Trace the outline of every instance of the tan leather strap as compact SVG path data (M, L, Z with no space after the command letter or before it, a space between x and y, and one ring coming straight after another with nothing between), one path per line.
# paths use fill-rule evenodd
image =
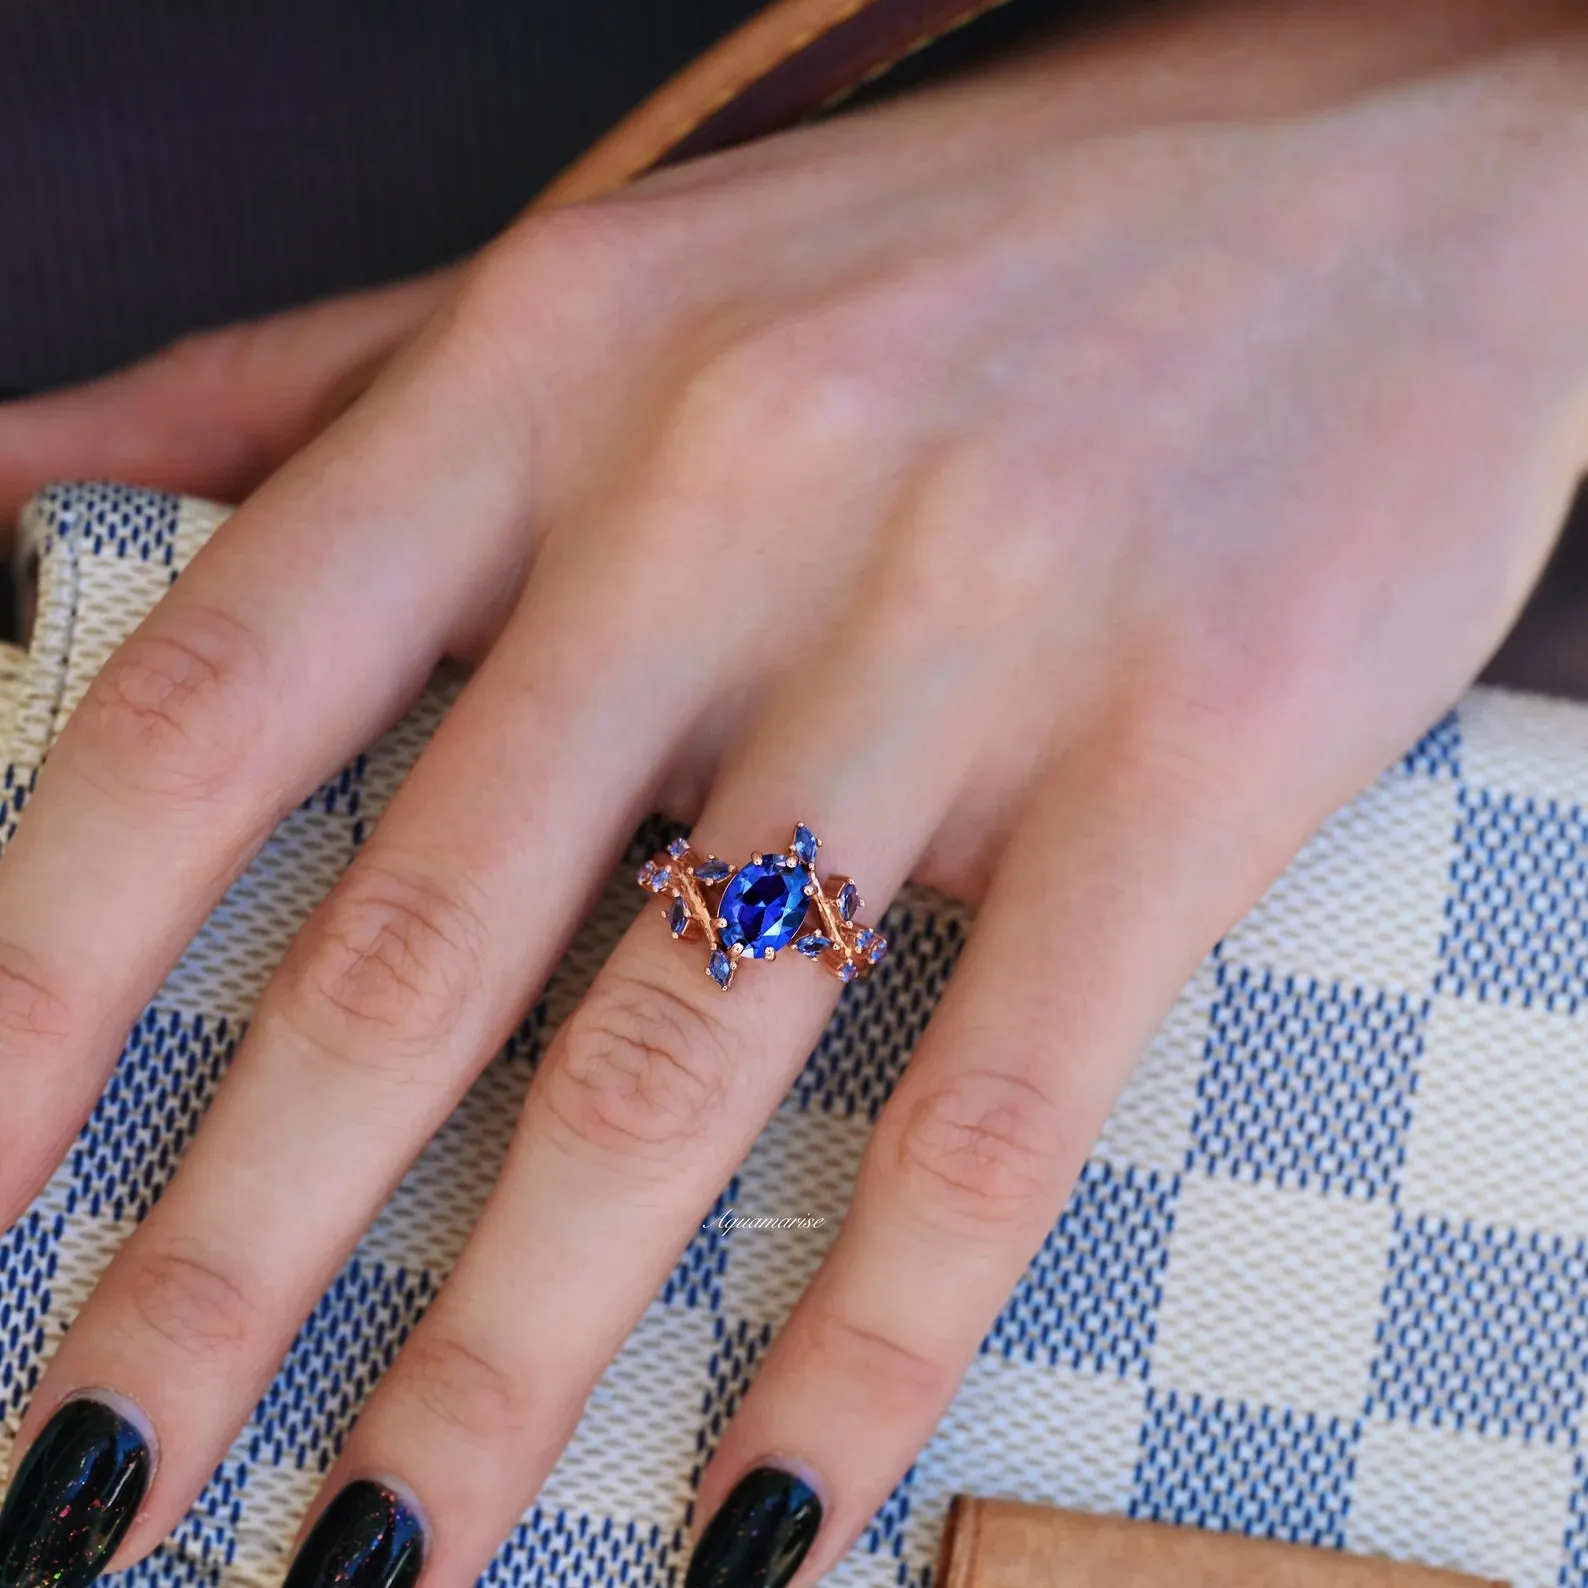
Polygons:
M696 60L652 95L542 192L536 205L564 204L600 197L660 164L708 153L792 125L913 52L1006 0L777 0Z
M1069 1512L1040 1505L959 1496L954 1500L935 1579L943 1588L1505 1588L1472 1577L1388 1561L1231 1535Z

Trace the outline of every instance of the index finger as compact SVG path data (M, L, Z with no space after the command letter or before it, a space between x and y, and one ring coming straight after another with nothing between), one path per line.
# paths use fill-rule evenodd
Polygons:
M526 482L520 447L488 413L492 393L446 340L437 340L288 467L227 523L92 682L55 743L0 868L0 1227L14 1218L47 1177L88 1112L129 1028L220 896L280 818L404 709L454 635L512 582Z

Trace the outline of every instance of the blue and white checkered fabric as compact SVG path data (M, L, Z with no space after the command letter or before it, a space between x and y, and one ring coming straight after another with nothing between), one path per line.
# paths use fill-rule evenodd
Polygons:
M1588 1024L1588 709L1478 689L1359 799L1335 816L1186 987L1108 1125L1068 1208L996 1324L939 1432L833 1581L851 1585L925 1585L949 1495L956 1491L1034 1499L1464 1568L1528 1588L1588 1584ZM296 812L215 914L137 1027L108 1092L63 1167L0 1249L0 1410L12 1430L47 1356L115 1247L157 1195L232 1053L261 985L294 929L347 863L445 710L456 682L440 678L412 716ZM246 1429L175 1538L132 1575L146 1584L273 1584L301 1511L366 1394L443 1280L488 1189L536 1057L635 908L630 882L617 879L532 1017L440 1133L317 1308ZM600 1386L569 1452L487 1576L501 1585L677 1584L694 1481L774 1333L823 1255L825 1236L798 1230L701 1234ZM214 528L218 510L123 488L81 487L47 492L28 518L44 574L32 652L0 657L8 833L52 737L96 669ZM822 1214L836 1227L868 1131L953 964L968 923L940 898L909 891L887 917L896 951L873 981L847 991L827 1035L722 1200L742 1212Z

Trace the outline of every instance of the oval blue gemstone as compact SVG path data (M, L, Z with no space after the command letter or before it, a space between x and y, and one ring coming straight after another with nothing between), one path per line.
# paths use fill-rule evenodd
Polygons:
M803 865L790 865L783 856L767 856L760 864L748 864L737 872L725 890L718 908L720 915L727 923L720 933L724 945L742 944L746 955L761 957L790 943L803 924L810 902L804 891L811 881L810 873Z

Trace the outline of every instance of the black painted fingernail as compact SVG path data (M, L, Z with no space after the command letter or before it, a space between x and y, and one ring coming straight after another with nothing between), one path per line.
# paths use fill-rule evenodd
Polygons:
M703 1532L690 1563L684 1588L780 1588L792 1578L817 1535L823 1514L820 1500L810 1485L786 1470L768 1466L752 1470L736 1485Z
M413 1506L389 1488L369 1480L357 1480L341 1490L317 1520L288 1572L284 1588L411 1588L422 1572L425 1548L423 1524Z
M147 1439L131 1421L102 1401L80 1396L63 1403L27 1451L13 1477L0 1516L0 1588L86 1588L106 1566L135 1517L147 1490L153 1462Z

